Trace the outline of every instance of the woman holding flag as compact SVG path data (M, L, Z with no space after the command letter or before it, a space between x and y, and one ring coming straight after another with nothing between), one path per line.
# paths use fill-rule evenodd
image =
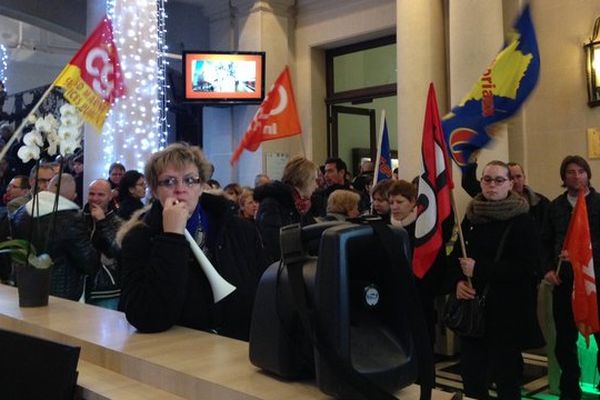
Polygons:
M533 220L528 216L529 205L525 199L511 191L513 184L508 166L500 161L492 161L485 166L480 182L482 191L469 203L462 226L466 253L460 255L461 246L458 242L450 259L455 275L454 281L457 299L474 299L476 295L486 296L485 319L485 332L482 338L461 336L461 364L465 395L479 399L487 399L491 382L495 382L499 399L520 399L520 385L523 369L522 350L544 345L536 314L536 273L540 258L537 233Z

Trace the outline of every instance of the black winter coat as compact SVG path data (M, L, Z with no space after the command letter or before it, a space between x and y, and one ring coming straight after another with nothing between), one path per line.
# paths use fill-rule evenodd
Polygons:
M36 225L33 230L32 242L39 254L48 253L54 262L51 273L51 295L77 301L83 293L85 275L94 275L100 266L100 256L93 246L89 239L89 234L80 210L65 210L56 212L56 222L55 229L50 232L47 246L48 229L52 221L52 214L47 214L36 218ZM14 238L28 239L31 225L33 219L28 213L25 207L21 207L13 216Z
M518 345L522 349L541 347L544 342L537 320L537 273L540 260L539 247L531 244L537 242L537 231L530 214L522 214L505 221L498 220L481 224L473 224L466 217L462 225L466 248L467 256L475 260L474 275L472 281L477 294L482 294L487 283L489 285L485 312L486 324L486 339L497 345ZM453 291L459 280L467 280L462 273L458 259L461 255L460 244L457 243L450 259L452 263L451 267L455 275ZM510 222L511 226L498 262L494 262L501 239Z
M117 215L116 210L111 207L105 215L105 219L98 221L94 220L90 212L88 202L83 209L83 217L89 233L88 237L90 238L95 248L101 253L110 258L117 258L120 250L115 240L118 231L123 223L123 220Z
M251 223L231 214L225 198L204 193L199 200L209 220L209 229L206 233L208 249L212 264L222 277L238 289L215 305L212 290L206 277L192 253L184 235L162 232L162 206L156 201L145 215L142 222L135 225L124 235L121 252L122 289L120 307L126 314L127 320L141 332L158 332L166 330L176 324L196 329L215 331L223 335L248 341L251 315L256 287L267 263L257 230Z
M558 262L558 256L562 250L573 208L569 202L566 191L550 203L544 225L544 231L542 236L544 248L544 266L545 271L557 268ZM590 187L590 191L585 199L586 201L592 248L593 255L595 276L600 276L600 262L595 260L600 260L600 194ZM567 261L561 264L560 276L563 281L562 285L570 285L573 281L573 274L571 266Z
M125 195L122 199L119 200L119 207L116 211L119 217L124 220L129 220L134 212L144 207L144 203L139 199L129 195Z
M280 228L284 226L296 223L300 223L304 226L315 222L311 216L302 217L295 207L293 192L295 189L291 186L278 181L274 181L270 183L256 188L253 196L255 201L259 202L259 206L256 217L256 223L260 231L265 248L272 261L276 261L281 258L280 239Z

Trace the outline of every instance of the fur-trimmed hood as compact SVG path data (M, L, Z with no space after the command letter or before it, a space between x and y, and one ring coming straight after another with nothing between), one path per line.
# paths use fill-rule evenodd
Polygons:
M162 220L157 214L162 214L162 207L157 200L153 200L146 206L134 212L129 220L123 224L117 233L116 237L117 245L122 246L122 241L126 234L139 224L143 224L150 225L153 229L162 230ZM219 221L223 221L227 214L231 212L230 201L224 197L223 192L206 191L201 194L199 202L202 206L211 216Z

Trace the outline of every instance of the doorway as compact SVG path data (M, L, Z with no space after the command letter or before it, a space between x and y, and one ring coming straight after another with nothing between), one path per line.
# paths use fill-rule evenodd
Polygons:
M348 165L348 171L353 175L357 174L362 160L366 158L374 160L376 155L381 111L386 110L391 149L397 149L396 138L396 36L387 36L381 38L328 50L326 54L326 73L327 95L326 100L328 123L328 157L340 157Z
M376 136L376 110L372 109L355 107L341 106L332 106L331 142L332 156L340 158L345 161L349 169L353 176L358 175L361 159L368 156L371 160L375 159L377 143Z

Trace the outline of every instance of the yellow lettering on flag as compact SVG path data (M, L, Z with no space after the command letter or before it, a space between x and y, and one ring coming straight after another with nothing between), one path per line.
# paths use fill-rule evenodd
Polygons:
M69 63L63 70L54 83L57 86L64 88L64 98L71 104L78 109L84 120L93 126L99 133L101 130L111 105L110 103L106 101L87 84L81 77L81 70L76 66Z

